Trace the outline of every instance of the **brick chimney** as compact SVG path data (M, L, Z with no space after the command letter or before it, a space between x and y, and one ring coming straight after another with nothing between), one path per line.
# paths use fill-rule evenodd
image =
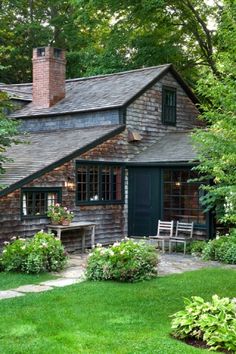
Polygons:
M43 47L41 48L35 48L33 51L33 60L32 58L33 66L33 104L38 107L47 108L53 105L65 97L65 66L66 62L65 57L65 51L56 48L50 47Z

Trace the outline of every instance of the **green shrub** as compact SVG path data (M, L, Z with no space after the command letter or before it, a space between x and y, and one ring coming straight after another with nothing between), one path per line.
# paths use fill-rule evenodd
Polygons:
M236 236L235 229L229 234L231 235L222 236L208 242L203 250L202 255L203 259L208 260L214 260L230 264L236 264Z
M89 255L86 273L88 279L93 280L114 280L132 282L151 278L152 277L157 276L157 253L154 247L144 242L134 242L134 241L125 239L120 242L117 242L107 248L98 245Z
M43 231L39 231L33 238L29 239L25 239L21 238L13 240L11 243L7 243L4 248L2 254L1 260L2 266L5 271L13 271L29 273L37 273L49 271L58 271L64 268L67 261L67 257L65 253L64 249L60 241L51 234L45 233Z
M193 338L203 341L214 350L221 349L225 349L231 351L236 351L236 302L227 298L220 299L217 295L214 295L211 302L205 302L201 297L193 296L191 300L187 299L185 301L185 306L184 310L178 312L173 315L172 326L172 335L178 339Z
M201 256L204 248L205 248L207 243L204 241L193 241L191 244L191 254L197 256Z

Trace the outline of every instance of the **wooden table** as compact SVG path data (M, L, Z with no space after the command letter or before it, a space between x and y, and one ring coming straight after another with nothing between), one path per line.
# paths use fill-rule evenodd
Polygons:
M61 239L61 235L63 231L76 230L82 229L83 230L82 235L82 252L84 252L85 248L85 232L86 228L92 229L91 230L91 247L93 247L95 243L95 228L96 224L95 223L87 222L73 222L69 224L71 225L66 226L60 225L55 225L49 224L47 227L49 232L50 231L56 231L57 236L60 240Z

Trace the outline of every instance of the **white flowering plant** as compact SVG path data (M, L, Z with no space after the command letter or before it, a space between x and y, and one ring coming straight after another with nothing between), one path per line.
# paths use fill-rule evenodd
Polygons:
M120 242L116 242L112 245L106 248L99 244L95 247L89 255L86 272L87 278L91 280L111 280L131 282L149 279L157 276L157 270L158 256L154 247L149 245L145 242L135 242L129 239L125 239Z
M216 239L211 240L207 243L203 249L202 254L202 258L205 260L210 260L219 261L223 263L232 264L236 264L236 229L234 228L230 230L230 233L216 238Z
M1 256L1 264L4 271L12 271L28 273L38 273L43 272L58 271L64 268L68 258L65 252L60 240L56 239L54 235L46 233L42 230L34 235L34 237L26 239L14 237L10 242L6 242Z

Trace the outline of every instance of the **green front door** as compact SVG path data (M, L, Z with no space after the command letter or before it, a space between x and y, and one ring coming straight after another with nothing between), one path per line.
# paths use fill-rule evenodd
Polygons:
M134 167L129 169L129 178L128 191L129 195L128 202L128 232L129 236L146 236L155 235L157 231L157 223L160 218L161 208L161 183L160 179L161 173L160 169L153 167Z

